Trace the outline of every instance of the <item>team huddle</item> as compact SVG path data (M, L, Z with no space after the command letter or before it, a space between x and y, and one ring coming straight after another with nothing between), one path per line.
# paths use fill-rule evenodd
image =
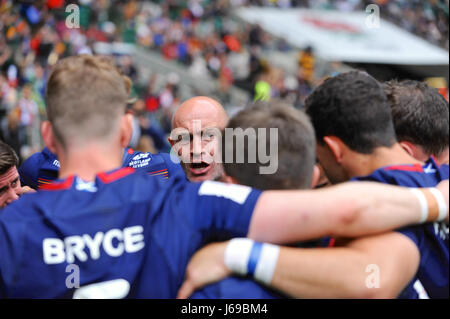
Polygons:
M131 84L109 58L86 55L64 58L56 64L49 78L46 93L47 121L42 124L41 132L46 148L30 157L19 168L17 156L9 146L0 141L0 294L4 298L442 298L449 298L449 165L449 104L438 91L421 82L409 81L380 83L365 72L352 71L325 80L306 100L305 112L276 100L252 103L229 119L220 102L208 97L192 97L177 109L172 121L172 130L182 129L184 134L170 134L172 152L155 154L134 151L130 147L133 115L125 111ZM260 146L275 150L276 173L260 174L269 161L259 153L250 160ZM252 130L270 131L277 128L275 145L271 134L249 135ZM232 129L236 132L233 139L208 133L214 131L224 132ZM228 155L243 152L247 160L223 160ZM69 269L77 269L75 281L68 281ZM370 269L380 276L369 276Z

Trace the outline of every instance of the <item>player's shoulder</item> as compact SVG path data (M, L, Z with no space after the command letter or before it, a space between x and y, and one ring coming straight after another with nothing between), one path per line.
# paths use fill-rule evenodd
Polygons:
M45 162L47 158L43 151L41 151L33 154L26 159L21 165L19 168L19 172L21 171L25 173L27 173L27 175L33 175L29 173L32 168L34 172L36 167L40 167L44 161Z
M161 153L153 154L149 152L144 152L136 151L128 147L125 151L123 162L123 167L131 167L136 169L146 171L149 175L159 176L167 179L181 174L181 177L184 173L179 163L179 159L167 153Z
M448 165L440 165L432 158L431 158L422 165L418 164L410 164L386 166L378 169L366 176L357 177L352 180L365 181L375 181L389 184L413 187L433 187L442 180L449 178L449 174Z
M129 166L130 167L137 168L145 166L148 166L151 162L153 165L154 159L158 160L158 158L153 154L149 152L146 152L136 151L131 148L126 148L124 151L123 166L125 167Z
M150 200L155 199L158 195L167 196L170 191L176 187L176 183L171 180L165 180L154 176L150 174L145 170L136 169L131 167L126 167L112 173L107 173L99 174L97 178L101 181L101 186L100 190L105 192L116 193L127 196L132 200Z
M43 204L43 198L42 194L34 193L28 193L21 196L20 199L15 201L1 210L0 211L0 221L5 222L18 222L25 223L31 220L42 218L39 215L39 207L42 202Z
M187 180L186 176L182 167L181 168L180 160L176 155L171 152L172 153L160 153L156 154L159 155L165 162L168 168L169 172L169 177L174 177L176 176L181 179Z
M39 183L41 171L45 171L52 176L57 174L55 173L59 171L60 165L56 155L46 148L45 148L40 152L38 152L32 155L26 160L22 164L18 169L21 179L22 183L26 185L36 189ZM43 181L44 184L48 182L53 179L49 177Z
M44 149L40 152L35 153L28 158L26 162L34 163L38 164L39 163L50 163L54 166L59 167L59 162L57 156L57 155L52 152L46 147L44 147Z

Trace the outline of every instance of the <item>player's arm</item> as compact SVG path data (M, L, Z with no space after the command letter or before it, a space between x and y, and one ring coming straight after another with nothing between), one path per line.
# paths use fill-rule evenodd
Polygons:
M253 213L247 237L260 241L276 243L286 243L318 238L329 235L337 237L358 237L395 229L408 225L420 223L423 218L424 203L416 195L407 188L368 182L350 182L323 189L307 191L271 191L263 192L258 201ZM439 192L442 196L440 202L444 217L448 220L448 198L449 184L447 180L438 185ZM433 218L427 221L436 221L438 213L438 205L436 199L434 203Z
M267 253L260 253L254 274L256 279L267 285L295 298L396 298L406 285L410 282L417 270L420 259L419 251L413 241L399 233L391 232L383 234L353 240L344 247L307 249L280 247L277 255L267 254L268 248L263 246ZM237 239L241 241L239 246L233 245L228 242L209 245L195 254L187 267L186 278L178 294L178 298L187 298L196 290L207 284L220 280L232 274L230 268L242 275L248 273L248 265L251 259L241 255L247 239ZM279 248L269 244L271 250Z
M396 232L387 233L353 240L344 247L316 249L281 248L271 286L295 298L396 298L412 279L417 270L420 260L420 253L413 241L401 234Z

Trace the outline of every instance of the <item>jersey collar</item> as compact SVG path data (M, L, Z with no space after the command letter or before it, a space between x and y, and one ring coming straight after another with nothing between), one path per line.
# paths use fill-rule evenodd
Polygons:
M135 169L131 167L124 167L126 168L121 168L108 172L102 172L97 174L97 178L104 184L108 184L118 180L127 176L135 172ZM46 184L41 186L40 190L52 191L61 190L65 190L70 189L73 185L77 177L74 175L72 175L62 180L56 180L50 184Z

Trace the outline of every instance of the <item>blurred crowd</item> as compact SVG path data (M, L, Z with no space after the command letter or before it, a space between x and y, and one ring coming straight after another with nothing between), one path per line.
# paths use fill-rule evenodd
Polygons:
M243 1L236 0L241 4L260 6L274 6L282 8L301 7L316 9L336 10L345 11L364 11L369 4L376 4L380 6L380 11L382 18L387 20L408 31L417 35L434 44L449 50L449 0L241 0Z
M353 0L339 1L317 0L195 0L183 1L175 0L161 1L86 0L72 1L57 0L23 1L0 0L0 138L12 146L22 159L41 149L43 145L39 133L40 122L46 119L44 97L46 79L52 66L62 57L83 53L95 53L94 44L98 42L119 42L135 44L160 53L165 59L175 61L185 66L194 78L211 76L217 79L220 100L225 105L229 105L231 86L237 86L249 92L252 99L264 101L273 97L286 99L300 109L306 97L322 80L315 75L315 58L313 48L306 48L298 54L298 70L289 74L266 59L265 51L283 52L293 50L284 40L271 37L257 25L248 25L236 20L230 12L234 7L249 5L279 6L283 8L300 7L346 10L362 10L369 1ZM136 115L135 134L131 145L144 151L166 151L169 147L166 140L173 111L180 102L179 86L180 78L175 73L165 77L163 85L158 84L158 76L153 76L143 85L138 81L140 72L129 55L115 54L120 67L133 81L132 96L134 100L130 107ZM378 0L383 16L404 28L421 36L432 42L448 48L448 0L422 1L386 1ZM70 13L65 10L70 2L78 5L80 17L79 28L68 28L66 22ZM336 74L339 69L339 62L331 65L328 75Z

